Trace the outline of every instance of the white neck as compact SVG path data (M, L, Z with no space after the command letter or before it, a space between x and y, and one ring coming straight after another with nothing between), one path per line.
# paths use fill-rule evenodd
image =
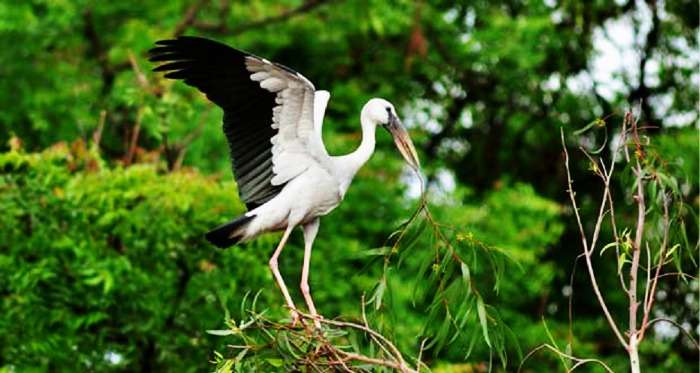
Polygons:
M369 117L369 116L364 109L361 115L362 136L362 140L360 145L354 152L350 154L354 166L356 167L355 172L365 164L373 153L375 149L375 135L376 125Z
M365 105L361 114L362 138L360 146L353 152L349 154L335 158L336 169L339 171L338 175L340 182L341 193L344 194L357 171L366 163L375 150L375 137L376 123L370 119Z

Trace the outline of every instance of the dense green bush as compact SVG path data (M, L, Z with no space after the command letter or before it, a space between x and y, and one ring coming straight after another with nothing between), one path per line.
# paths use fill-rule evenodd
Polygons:
M230 183L221 184L189 170L165 175L152 165L108 168L79 142L68 146L62 143L40 154L6 153L0 157L0 271L0 355L1 365L57 371L86 370L101 371L109 367L167 369L197 370L203 368L215 340L204 333L205 329L214 327L223 317L223 309L239 302L245 291L272 284L255 247L242 250L216 251L202 240L202 232L225 216L232 216L241 211L241 204L234 198L235 186Z

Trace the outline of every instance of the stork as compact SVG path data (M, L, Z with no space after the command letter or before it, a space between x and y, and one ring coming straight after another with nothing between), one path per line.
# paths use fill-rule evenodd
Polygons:
M307 306L316 326L320 325L308 283L311 252L319 227L319 218L329 213L341 203L354 176L375 151L375 128L380 125L390 132L400 152L411 167L417 171L419 163L412 141L400 121L392 104L381 98L372 98L362 108L360 118L362 137L361 144L353 153L330 157L322 141L322 124L330 92L316 89L308 79L290 68L205 38L180 36L176 39L158 41L150 52L150 62L163 63L153 70L166 73L165 78L181 80L203 92L211 101L223 109L223 131L228 141L233 171L238 187L238 192L248 211L242 215L206 233L206 239L214 245L225 248L268 232L283 231L282 237L269 261L269 266L290 311L293 326L301 319L278 268L278 259L293 229L298 226L303 227L304 253L300 288Z

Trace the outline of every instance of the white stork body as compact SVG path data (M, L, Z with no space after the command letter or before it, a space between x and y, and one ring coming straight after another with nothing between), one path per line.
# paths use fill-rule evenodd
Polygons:
M245 216L254 216L250 223L246 226L242 240L248 240L266 232L282 230L289 226L294 226L306 224L319 217L327 214L340 204L342 197L340 186L336 178L318 165L313 165L288 182L277 196L266 203L246 213Z
M304 230L305 250L301 289L311 314L316 317L316 310L310 295L308 282L311 248L319 227L319 217L327 214L340 204L355 174L374 152L376 125L382 125L391 132L400 151L412 167L418 168L417 156L407 133L400 124L393 106L384 99L371 99L361 111L362 141L356 152L342 156L329 156L322 141L322 122L330 94L325 91L317 91L310 81L298 73L286 67L207 39L192 37L181 37L174 40L159 41L156 48L151 50L151 61L167 62L153 71L167 71L166 78L181 79L205 93L209 99L224 109L224 132L228 140L240 196L249 209L244 215L207 233L207 240L220 247L227 247L270 231L284 231L281 241L270 260L270 267L291 311L295 322L299 317L277 266L277 259L294 227L302 226Z
M314 152L321 155L321 160L307 159L305 165L306 169L294 177L285 185L280 193L269 201L245 214L247 216L256 216L246 227L243 240L248 240L266 232L282 230L289 226L303 225L329 213L341 203L350 184L355 174L373 153L375 145L375 134L376 124L371 123L368 115L364 115L363 135L361 144L356 151L348 155L335 157L327 155L322 139L322 121L330 94L326 91L315 91L314 120L315 131L309 135L313 137L308 146L316 146L321 147Z

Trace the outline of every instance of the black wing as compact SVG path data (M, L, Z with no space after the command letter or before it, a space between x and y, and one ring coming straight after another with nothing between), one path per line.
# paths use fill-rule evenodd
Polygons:
M274 175L272 168L272 144L270 140L278 131L272 127L272 115L275 104L275 93L261 88L258 82L250 80L251 73L246 69L245 58L254 56L214 41L202 38L181 36L176 39L157 41L157 46L149 51L151 62L166 62L153 70L167 72L166 78L181 80L205 93L209 99L224 110L223 130L228 141L233 171L238 184L239 194L249 210L253 209L271 199L279 193L284 185L272 185L271 180Z

